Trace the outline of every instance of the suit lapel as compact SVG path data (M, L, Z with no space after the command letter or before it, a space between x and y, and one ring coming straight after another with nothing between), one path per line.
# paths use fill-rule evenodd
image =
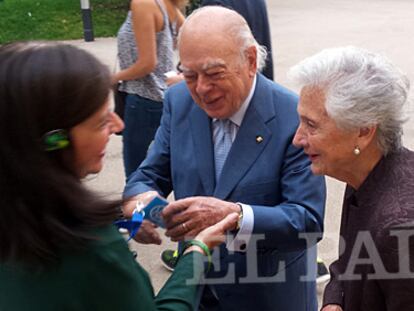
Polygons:
M247 110L235 140L224 165L220 179L215 187L214 196L218 198L225 199L237 185L242 178L253 165L265 148L272 136L271 130L267 127L266 123L270 120L274 118L275 113L272 102L272 97L268 88L265 87L265 80L259 73L255 93Z
M214 190L215 184L214 161L214 155L211 131L211 123L210 119L203 110L194 103L193 109L190 114L190 131L192 136L195 153L195 160L197 164L200 178L205 189L205 195L212 195Z
M225 199L235 187L246 173L254 164L256 160L265 148L272 135L270 131L263 122L263 121L254 110L249 107L242 124L234 141L223 168L221 176L215 189L214 196L218 198ZM264 140L258 142L260 136Z

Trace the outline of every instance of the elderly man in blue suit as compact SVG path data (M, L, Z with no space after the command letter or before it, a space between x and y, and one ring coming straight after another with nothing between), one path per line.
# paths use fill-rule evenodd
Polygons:
M215 250L215 264L206 277L207 285L203 286L199 310L262 310L311 311L317 308L314 267L317 237L322 232L325 200L325 186L323 178L315 176L311 173L309 160L302 150L292 146L292 139L298 124L296 109L298 99L294 93L262 76L258 71L264 64L266 52L257 43L243 17L234 11L217 6L200 8L189 17L182 27L178 42L181 66L186 81L172 87L166 92L162 119L153 144L144 162L128 179L124 195L131 198L124 208L127 215L133 209L136 202L157 195L166 196L173 190L177 200L169 204L163 212L167 228L166 235L176 242L193 235L233 212L239 213L239 221L230 233L227 245ZM151 226L145 226L136 239L144 242L159 242L159 238Z

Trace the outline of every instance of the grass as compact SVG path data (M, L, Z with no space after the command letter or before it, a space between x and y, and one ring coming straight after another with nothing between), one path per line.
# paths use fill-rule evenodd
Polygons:
M0 44L12 41L25 40L59 40L78 39L83 38L83 27L81 9L79 0L0 0ZM90 0L92 11L92 17L94 33L95 37L106 37L115 36L120 26L125 19L129 4L129 0Z

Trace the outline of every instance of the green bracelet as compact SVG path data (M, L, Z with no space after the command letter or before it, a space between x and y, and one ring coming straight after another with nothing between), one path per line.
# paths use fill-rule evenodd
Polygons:
M208 259L208 265L207 272L209 271L212 264L212 261L211 252L206 244L198 240L190 240L186 242L185 243L181 254L183 254L187 248L191 247L192 246L197 246L201 248L204 252L206 255Z

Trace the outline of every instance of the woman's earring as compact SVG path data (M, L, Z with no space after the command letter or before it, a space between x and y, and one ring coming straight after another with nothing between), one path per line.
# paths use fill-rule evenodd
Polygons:
M356 145L353 151L354 155L358 156L361 152L359 147L357 146Z

